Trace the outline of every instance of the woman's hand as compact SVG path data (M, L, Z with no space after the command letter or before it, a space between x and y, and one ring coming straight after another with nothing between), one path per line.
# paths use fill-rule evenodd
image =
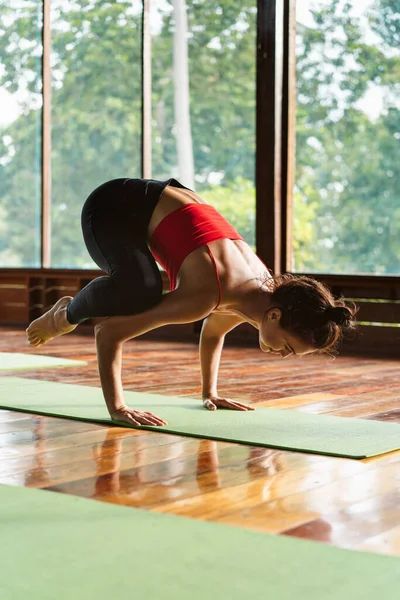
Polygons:
M110 416L111 416L112 420L125 422L132 425L139 425L158 426L167 425L167 422L158 417L152 413L135 410L129 408L125 406L112 412Z
M217 410L215 409L220 408L243 411L254 410L256 408L225 398L221 398L217 396L210 396L203 399L203 406L209 410Z

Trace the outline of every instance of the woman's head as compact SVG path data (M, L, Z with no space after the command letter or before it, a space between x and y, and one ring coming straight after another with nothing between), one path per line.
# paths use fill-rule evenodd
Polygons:
M357 311L356 305L350 303L346 304L343 299L335 299L329 289L322 283L310 277L287 274L273 277L269 308L264 315L262 331L260 328L260 342L263 349L269 348L280 352L283 357L294 351L298 354L313 352L332 354L336 351L337 346L343 335L355 328L354 317ZM278 339L283 348L275 348ZM292 345L298 346L298 352Z

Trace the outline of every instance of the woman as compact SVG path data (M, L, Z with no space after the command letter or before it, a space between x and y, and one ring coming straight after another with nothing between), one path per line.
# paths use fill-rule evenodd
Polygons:
M165 421L152 414L131 409L124 404L121 376L122 346L124 342L148 331L167 324L187 323L204 319L200 340L200 356L204 407L213 410L219 407L237 410L254 410L249 406L218 396L217 387L218 368L225 334L241 323L248 322L259 330L259 343L262 350L286 356L332 351L344 331L353 328L354 307L345 306L343 300L335 300L324 285L311 278L288 275L273 277L262 262L237 232L219 213L196 194L175 180L115 179L96 188L87 199L82 210L82 227L85 243L92 258L108 275L92 281L74 297L63 297L45 314L31 323L27 330L29 343L36 348L57 336L70 332L80 323L90 318L101 318L94 328L100 376L105 401L112 419L136 425L165 425ZM155 260L163 266L169 275L171 292L163 295L162 279Z

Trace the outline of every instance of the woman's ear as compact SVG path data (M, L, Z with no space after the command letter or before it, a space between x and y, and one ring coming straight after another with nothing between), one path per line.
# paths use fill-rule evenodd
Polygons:
M272 321L277 321L279 322L282 316L282 313L280 309L278 308L273 308L268 311L268 319Z

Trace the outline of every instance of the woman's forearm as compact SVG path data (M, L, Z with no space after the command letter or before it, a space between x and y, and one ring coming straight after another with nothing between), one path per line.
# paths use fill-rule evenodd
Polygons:
M116 316L107 318L95 325L95 334L100 378L104 396L110 414L115 411L126 406L124 401L121 376L122 348L124 342L163 325L175 323L185 323L204 318L206 312L210 310L209 306L211 302L207 297L205 302L201 302L201 298L198 298L198 302L194 303L192 298L177 292L172 292L165 295L160 303L154 308L144 312L129 316Z
M220 360L224 342L224 336L220 337L209 337L203 334L200 338L200 358L202 382L202 394L203 398L207 398L210 396L217 396L217 383Z
M122 358L122 343L111 342L105 339L101 339L100 336L96 336L96 345L99 374L104 397L110 416L117 410L125 406L123 395L123 391L121 374Z

